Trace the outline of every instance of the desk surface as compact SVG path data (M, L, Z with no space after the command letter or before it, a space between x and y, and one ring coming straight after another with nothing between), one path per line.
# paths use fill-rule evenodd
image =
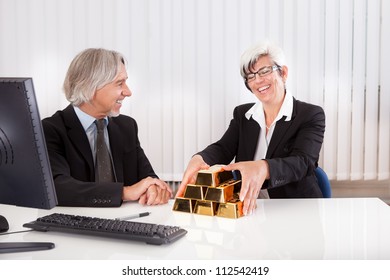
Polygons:
M52 250L21 253L0 254L0 259L57 259L61 260L80 259L96 260L107 259L142 259L146 260L157 259L173 260L178 259L270 259L315 259L336 259L390 259L390 207L377 198L340 198L338 199L299 199L277 200L258 200L258 207L253 215L236 219L206 216L172 211L173 199L168 205L156 206L142 206L136 203L126 203L118 208L88 208L56 207L50 210L33 209L0 204L0 214L8 219L10 226L9 232L25 230L22 225L39 217L55 212L107 218L113 218L146 211L153 212L150 216L136 219L133 221L148 222L179 226L188 230L187 235L173 244L158 246L135 242L83 235L49 232L38 232L34 231L0 236L0 242L30 241L53 242L57 246Z

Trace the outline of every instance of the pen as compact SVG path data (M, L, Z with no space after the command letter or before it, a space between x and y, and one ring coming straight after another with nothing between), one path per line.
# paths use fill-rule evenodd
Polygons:
M151 212L142 212L144 213L140 213L132 215L116 218L114 219L117 220L128 220L141 217L147 216L151 214Z

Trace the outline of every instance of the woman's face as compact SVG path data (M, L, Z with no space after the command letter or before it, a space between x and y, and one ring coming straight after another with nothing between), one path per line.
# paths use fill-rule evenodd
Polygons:
M255 74L254 78L247 80L247 84L252 92L263 104L268 105L275 105L283 102L284 95L285 89L285 83L287 78L288 70L287 66L282 66L280 70L273 70L269 73L266 72L267 67L271 67L275 65L271 59L267 56L261 56L255 64L252 70L251 68L251 73L267 73L266 75L259 74Z

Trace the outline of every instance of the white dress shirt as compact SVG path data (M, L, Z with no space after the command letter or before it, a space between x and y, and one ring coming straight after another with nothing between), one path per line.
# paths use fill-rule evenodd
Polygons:
M291 119L293 108L293 97L291 93L287 91L284 98L283 103L277 116L269 128L268 133L266 133L266 128L265 116L262 103L259 101L254 104L246 113L245 116L248 120L252 117L260 126L260 131L259 138L255 154L253 160L260 160L266 158L267 150L273 134L276 122L283 118L284 116L286 117L285 121L290 121ZM261 198L269 198L267 190L261 190L260 195Z
M90 144L91 149L94 161L95 163L96 157L96 144L97 132L97 128L94 122L95 122L95 118L87 114L75 106L73 106L74 110L84 129ZM111 156L108 133L107 128L108 123L108 119L107 117L103 118L105 119L106 125L104 129L104 133L105 141Z

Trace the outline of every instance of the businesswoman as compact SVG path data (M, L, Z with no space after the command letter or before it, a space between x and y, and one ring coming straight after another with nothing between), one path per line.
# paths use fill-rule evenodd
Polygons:
M235 170L240 171L242 182L240 194L240 199L243 203L243 209L244 215L251 214L256 206L256 198L260 197L279 198L318 198L322 197L315 175L314 171L318 164L319 154L322 145L325 128L325 115L321 107L306 103L295 99L285 87L288 75L288 68L285 64L283 52L278 46L268 42L263 42L245 51L241 57L241 72L245 85L258 98L257 102L237 106L234 110L233 117L227 130L220 140L210 145L192 157L184 173L182 181L176 196L182 196L186 185L195 181L197 173L200 169L205 169L214 164L225 164L224 169L228 171Z

